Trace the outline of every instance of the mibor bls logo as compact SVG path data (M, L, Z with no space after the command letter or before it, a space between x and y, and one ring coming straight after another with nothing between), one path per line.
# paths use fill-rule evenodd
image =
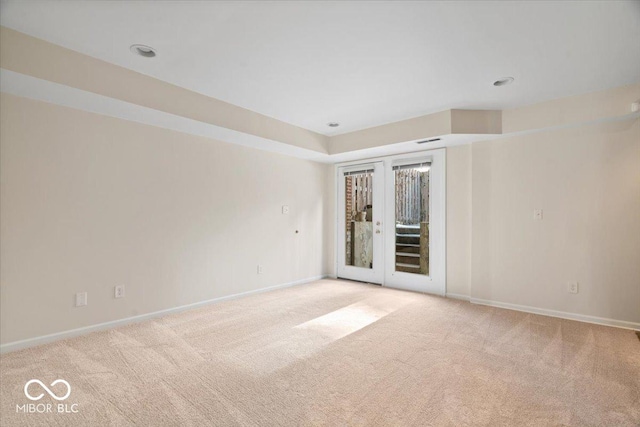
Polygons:
M66 388L65 394L58 395L48 387L41 381L37 379L31 379L24 385L24 393L27 398L32 401L38 401L45 397L45 392L52 398L60 402L65 400L71 395L71 387L69 383L62 379L58 379L52 382L49 387L53 388L59 384L63 384ZM46 403L27 403L20 405L16 404L16 412L23 413L78 413L78 404L57 403L57 404L48 402ZM40 394L32 394L34 387L29 388L33 384L37 384L40 390ZM61 387L55 388L60 392Z

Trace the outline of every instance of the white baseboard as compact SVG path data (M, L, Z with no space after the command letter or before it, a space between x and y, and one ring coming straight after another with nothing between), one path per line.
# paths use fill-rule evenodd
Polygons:
M87 334L93 332L105 330L127 325L165 316L208 305L252 295L275 290L304 284L330 277L326 275L322 275L273 286L226 296L198 302L135 316L102 323L65 331L8 343L0 345L0 354L32 347L65 339Z
M470 297L468 295L451 293L446 293L446 297L449 298L461 300L466 301L470 301Z
M520 305L481 299L472 298L468 298L471 303L518 311L553 317L590 323L627 329L640 330L640 323L612 319L574 313L565 312L541 308Z

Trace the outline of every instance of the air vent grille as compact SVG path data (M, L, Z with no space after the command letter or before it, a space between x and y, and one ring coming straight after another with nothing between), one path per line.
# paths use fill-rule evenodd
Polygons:
M433 139L421 140L423 141L418 141L417 144L421 144L434 142L439 141L442 139L440 138L431 138Z

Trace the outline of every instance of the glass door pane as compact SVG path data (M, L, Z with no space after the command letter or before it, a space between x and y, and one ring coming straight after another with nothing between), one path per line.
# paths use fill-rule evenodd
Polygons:
M374 169L344 173L345 197L345 230L345 265L369 269L373 269L373 189Z
M337 171L338 192L337 263L337 277L382 285L384 278L384 252L382 226L382 214L384 210L385 190L384 182L385 170L382 161L364 164L339 167Z
M411 165L393 166L395 197L395 271L429 276L429 183L430 163L420 163Z

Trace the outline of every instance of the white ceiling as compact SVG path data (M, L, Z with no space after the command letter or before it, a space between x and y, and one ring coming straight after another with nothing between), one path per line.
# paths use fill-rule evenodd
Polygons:
M324 134L333 135L452 108L505 109L556 98L595 91L640 81L640 1L566 2L213 2L1 1L0 21L2 25L231 103ZM135 42L156 47L159 56L150 60L131 54L128 47ZM497 88L491 82L505 75L517 78L513 85ZM326 127L327 121L339 121L342 125L336 129Z

